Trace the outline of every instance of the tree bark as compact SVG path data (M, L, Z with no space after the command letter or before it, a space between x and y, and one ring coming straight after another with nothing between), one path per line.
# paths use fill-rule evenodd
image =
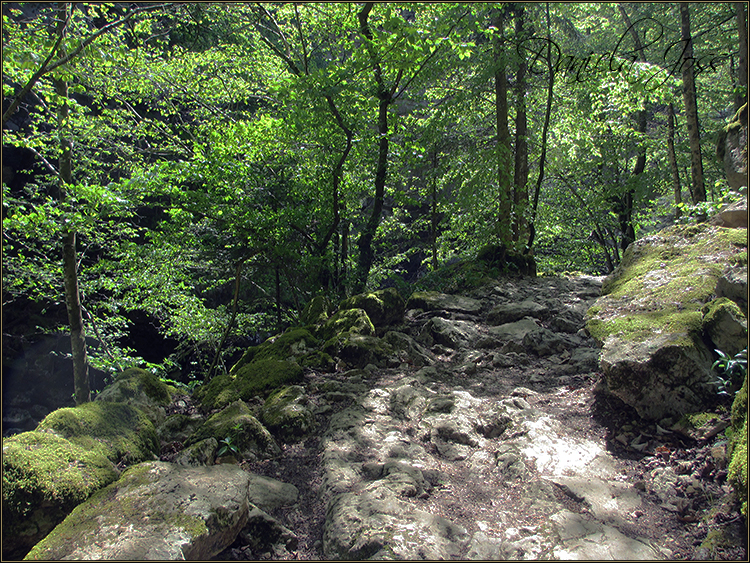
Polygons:
M528 144L527 140L528 132L526 105L525 101L527 63L525 57L519 53L521 57L516 77L516 123L514 177L513 203L514 207L513 216L513 241L517 243L528 231L526 212L529 203L528 184L529 167L528 162ZM516 36L521 39L525 34L524 4L516 4Z
M385 84L380 59L373 44L373 36L368 23L369 14L374 4L368 1L358 15L361 33L364 38L376 82L376 95L378 99L378 117L377 128L379 136L378 151L378 157L375 176L375 195L370 217L363 230L358 241L359 254L357 272L353 290L355 294L364 291L374 257L372 243L381 219L384 200L385 185L387 176L389 147L389 134L388 116L389 106L393 103L394 95L403 74L400 70L392 88L388 89Z
M496 126L497 175L498 183L498 214L496 218L496 235L499 242L508 248L512 241L511 221L512 205L513 203L511 169L513 161L508 124L508 109L507 94L508 88L504 47L504 18L503 9L494 8L492 15L492 24L496 29L493 47L495 96Z
M66 229L63 234L62 251L64 289L71 343L71 350L73 366L75 401L77 405L91 401L87 352L77 273L76 244L76 231ZM61 99L57 115L61 154L59 160L59 174L62 185L60 192L61 199L66 198L66 187L72 184L72 144L67 135L69 123L68 84L65 80L54 79L53 83L57 94ZM59 23L56 31L59 37L65 36L70 6L65 2L58 10ZM61 55L64 56L64 52L61 48Z
M437 208L438 201L437 184L438 150L436 146L433 153L432 158L431 196L431 223L430 242L432 258L431 259L432 269L436 271L438 267L437 248L437 242L439 218Z
M532 253L535 236L535 224L541 187L544 179L546 158L547 142L553 99L554 74L552 60L552 53L551 29L549 9L549 3L546 3L547 37L547 59L548 73L547 98L544 123L542 131L541 150L539 166L539 173L535 187L531 208L529 224L529 235L528 242L524 250L524 254L528 254Z
M683 80L683 96L686 113L686 119L691 155L692 198L694 204L706 201L706 197L700 141L700 133L697 109L696 90L694 75L694 62L690 22L689 3L681 2L679 6L681 19L681 37L683 44L682 76Z
M743 90L735 96L735 111L739 110L739 108L747 102L748 69L747 62L748 43L747 34L747 25L745 7L746 2L736 2L735 7L738 32L739 46L738 86Z
M667 147L668 158L670 165L675 207L675 218L680 219L682 212L680 207L682 203L680 178L677 164L674 144L675 126L675 116L673 104L670 103L668 109L668 124Z

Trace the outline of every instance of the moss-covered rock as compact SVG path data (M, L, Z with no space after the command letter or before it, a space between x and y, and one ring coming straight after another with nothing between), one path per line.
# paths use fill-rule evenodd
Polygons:
M117 375L112 383L96 396L95 401L118 402L131 405L143 411L155 425L161 424L166 417L164 408L171 402L174 389L161 381L153 374L142 369L136 368L130 368Z
M729 451L731 461L729 466L728 479L737 493L741 506L741 511L747 522L748 510L748 421L747 417L748 409L748 374L746 373L743 385L736 395L732 407L732 433Z
M241 358L230 370L230 374L237 374L243 367L252 362L269 359L294 361L299 357L306 355L317 346L319 342L306 328L291 328L281 334L268 339L260 345L248 348Z
M334 307L331 300L324 296L320 295L313 298L305 307L300 317L300 319L303 325L318 325L324 323L334 311Z
M227 374L215 377L208 383L196 389L194 396L206 411L221 408L238 399L249 400L258 395L267 395L282 386L299 382L302 378L303 368L297 363L292 361L269 359L264 359L252 361L240 367L235 366L233 375Z
M723 163L727 180L731 188L739 188L747 185L748 162L747 141L747 122L748 106L746 102L736 113L730 122L717 134L717 141L716 154L719 161Z
M247 521L249 510L248 488L252 476L236 466L185 467L162 462L148 462L129 468L118 481L99 491L78 507L28 554L28 560L58 560L63 559L86 560L209 560L231 544Z
M375 329L367 313L364 309L357 308L353 309L340 310L323 324L317 332L318 337L322 340L327 341L336 336L342 336L355 334L367 336L375 336Z
M349 366L361 368L369 364L384 366L388 359L393 353L393 349L388 343L377 337L358 334L350 334L344 333L328 340L324 346L324 351L330 355L339 357Z
M475 299L459 295L451 295L442 293L435 291L419 291L413 293L408 299L406 307L409 309L421 309L425 311L429 311L442 310L467 314L478 314L482 306L481 302Z
M303 387L299 386L288 386L277 391L268 398L260 411L260 418L267 428L274 434L286 440L299 440L306 436L315 426L315 417L311 409L311 405Z
M364 309L375 327L381 327L401 322L405 308L405 302L396 289L391 287L385 289L353 296L343 301L340 305L339 310L360 309Z
M99 452L82 447L56 435L34 431L2 439L2 523L3 541L2 550L3 560L20 559L39 541L55 527L76 506L96 491L117 479L118 474L112 462Z
M747 321L737 304L725 297L713 300L702 308L702 325L703 331L711 340L716 348L732 356L736 354L747 346L748 333L747 326Z
M671 227L631 244L615 272L604 281L602 295L589 312L586 327L590 334L604 346L601 361L608 389L647 418L660 418L701 410L704 402L713 398L714 389L710 386L712 355L702 340L703 321L702 308L713 299L718 280L730 258L747 249L746 231L701 225Z
M221 411L211 416L186 442L186 446L190 446L208 438L215 438L219 443L228 438L237 449L240 457L253 460L271 457L280 453L280 449L269 432L252 413L247 404L240 400L236 400Z
M113 462L131 464L152 459L160 452L160 446L153 423L141 410L123 403L116 403L95 401L74 407L58 409L49 414L37 427L38 431L53 433L63 437L84 448L104 455Z

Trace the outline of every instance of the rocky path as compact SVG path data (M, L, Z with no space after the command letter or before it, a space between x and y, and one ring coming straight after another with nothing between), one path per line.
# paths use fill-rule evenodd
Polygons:
M296 485L300 492L299 504L271 513L299 539L293 543L252 545L240 538L215 559L610 559L621 560L689 559L711 525L699 517L710 497L723 494L719 451L704 442L702 449L669 430L644 423L621 402L596 395L598 348L582 331L584 314L599 294L601 279L582 277L499 282L468 296L447 298L407 312L406 325L398 330L408 339L410 352L387 368L343 369L334 374L307 373L307 384L321 431L307 441L285 446L282 455L274 460L244 464L246 469Z

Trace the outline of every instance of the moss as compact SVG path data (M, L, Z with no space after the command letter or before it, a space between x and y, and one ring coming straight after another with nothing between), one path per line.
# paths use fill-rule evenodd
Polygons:
M705 329L715 324L723 313L728 313L739 320L745 317L738 305L731 300L725 297L721 297L710 302L704 306L702 310L703 318L703 325Z
M244 366L256 361L271 359L278 360L289 360L307 353L318 345L318 341L306 328L291 328L284 333L267 340L259 346L249 348L229 372L235 376Z
M731 459L728 472L728 480L734 487L741 505L741 511L746 520L748 513L748 428L748 374L746 373L743 385L736 395L731 408L732 433L728 452Z
M107 543L111 539L101 535L108 533L119 534L117 526L107 526L106 524L128 520L140 520L146 518L150 526L157 526L163 522L167 528L177 527L183 529L193 538L208 534L209 530L202 518L180 512L163 513L147 507L151 495L122 495L117 492L135 488L152 483L156 477L152 470L154 466L147 463L135 466L124 472L120 480L100 490L78 507L42 541L37 544L26 557L27 560L54 560L59 559L73 552L80 543L80 538L97 534L100 542ZM103 514L105 519L105 526L100 525Z
M383 326L398 322L402 319L405 308L405 302L395 288L388 288L378 291L356 295L344 300L340 305L340 310L359 309L364 309L374 326Z
M247 400L258 394L266 394L283 385L300 381L302 376L302 368L295 362L268 359L253 362L238 371L235 385L240 399Z
M326 341L338 335L351 334L357 334L371 336L375 336L375 329L365 310L357 308L339 311L324 324L318 331L318 337L322 340Z
M724 269L727 261L747 246L746 233L740 229L729 229L701 224L688 226L677 226L666 229L656 235L642 239L629 246L620 265L604 282L597 308L589 311L586 328L592 336L603 343L609 335L616 334L625 340L643 340L666 331L681 334L690 339L698 338L701 328L701 309L713 296L717 281Z
M315 419L311 411L307 406L308 400L301 386L290 386L278 390L267 399L261 410L260 416L264 423L273 433L278 434L287 439L292 438L300 439L314 427Z
M2 475L3 489L3 512L7 509L18 515L26 514L32 508L46 502L61 506L78 504L96 490L114 481L119 476L112 463L100 453L87 450L59 436L41 432L33 431L3 439Z
M80 446L103 454L115 463L120 462L131 464L150 459L160 451L159 442L153 425L143 412L129 405L121 403L95 401L72 408L59 409L49 414L39 425L37 430L52 432L61 436Z
M215 438L218 442L229 437L241 452L253 451L260 447L263 451L272 450L277 447L272 437L268 431L252 413L247 405L242 400L236 400L220 412L213 415L186 441L185 445L189 446L208 438Z
M301 358L300 357L299 364L304 368L315 368L327 371L334 367L334 362L330 354L317 350L312 352Z
M301 322L306 325L317 325L325 322L333 312L334 308L332 302L326 297L321 295L313 298L305 307L300 317Z
M172 397L168 386L157 378L154 374L138 368L131 368L124 371L115 378L115 381L128 382L127 388L131 391L133 397L140 388L151 399L163 406L168 405Z
M326 342L323 348L325 352L339 357L349 364L356 367L363 367L369 363L378 364L393 353L393 348L381 339L373 336L368 336L356 334L343 334L335 337Z

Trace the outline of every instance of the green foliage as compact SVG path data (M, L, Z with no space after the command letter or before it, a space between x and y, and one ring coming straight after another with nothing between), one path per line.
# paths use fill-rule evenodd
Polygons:
M715 350L719 357L714 363L712 367L717 373L714 383L717 387L717 394L728 396L733 389L735 394L739 392L741 386L747 374L747 347L732 357L719 349Z

